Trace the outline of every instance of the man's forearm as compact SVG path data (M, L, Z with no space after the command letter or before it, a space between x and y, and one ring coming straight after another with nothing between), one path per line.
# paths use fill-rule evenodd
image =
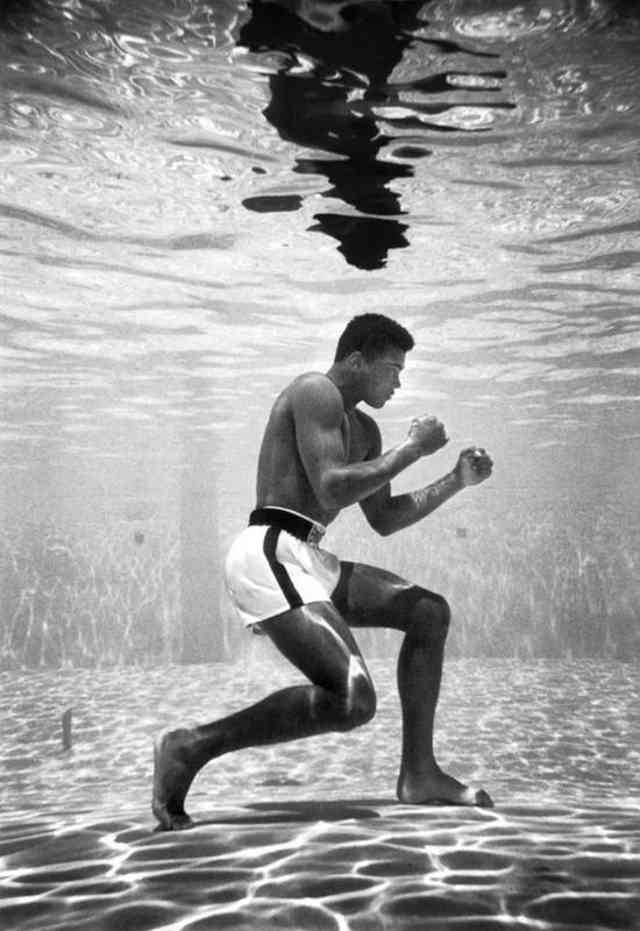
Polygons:
M385 509L383 521L383 532L389 534L405 528L417 522L432 512L464 487L454 470L434 482L418 490L391 497Z
M414 446L405 442L374 459L334 469L328 473L323 484L323 498L330 507L344 507L362 500L382 488L401 472L420 458L420 453Z

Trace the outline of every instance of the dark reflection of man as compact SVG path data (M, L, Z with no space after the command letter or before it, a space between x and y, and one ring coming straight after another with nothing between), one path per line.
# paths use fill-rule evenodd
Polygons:
M384 266L389 249L407 247L406 225L393 218L403 214L397 193L389 187L395 179L412 177L413 167L399 159L405 156L418 157L430 154L424 147L396 147L392 159L379 157L381 149L394 139L381 133L375 117L375 106L402 103L402 115L384 118L387 124L413 130L451 131L452 127L425 122L424 115L443 112L455 105L440 98L435 101L424 96L453 90L448 73L432 74L402 83L389 81L409 45L419 42L443 52L461 52L483 58L495 55L463 49L453 41L416 34L427 22L418 15L426 8L425 0L249 0L250 18L240 30L238 44L255 53L276 53L281 65L269 78L271 101L263 113L282 138L304 147L329 153L329 157L297 158L295 172L327 176L332 186L322 193L350 205L356 213L317 213L312 227L341 241L340 250L350 264L370 270ZM258 196L243 201L249 209L263 210L299 207L299 198L272 198ZM490 92L498 87L470 87L466 91ZM411 93L411 103L400 100L404 91ZM496 78L505 77L503 72L482 72Z
M332 186L324 194L341 200L365 216L324 213L316 214L317 226L312 227L338 239L347 261L361 268L378 268L384 264L388 250L409 245L403 234L408 227L392 218L402 213L398 196L388 185L395 179L410 177L414 172L409 164L378 159L379 151L390 139L380 133L371 106L387 100L386 85L420 23L418 15L424 4L421 0L322 4L308 0L282 0L278 3L250 0L251 19L241 28L238 42L253 52L278 51L286 56L280 71L270 76L271 101L263 113L283 139L332 154L330 158L297 158L295 172L326 175ZM299 67L304 61L312 63L310 67Z

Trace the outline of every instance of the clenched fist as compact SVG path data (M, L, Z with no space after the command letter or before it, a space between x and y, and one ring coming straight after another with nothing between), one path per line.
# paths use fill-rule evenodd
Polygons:
M493 463L490 457L483 448L471 447L461 452L457 463L454 470L460 481L462 487L478 484L488 478L492 472Z
M409 442L413 444L419 451L421 456L429 455L435 452L447 443L448 439L444 425L435 417L431 415L426 415L412 420L408 435Z

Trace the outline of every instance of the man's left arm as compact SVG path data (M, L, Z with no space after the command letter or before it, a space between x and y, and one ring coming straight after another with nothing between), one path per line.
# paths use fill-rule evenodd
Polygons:
M385 536L410 526L425 517L463 488L483 482L491 475L493 463L489 455L481 448L471 447L462 451L453 470L432 483L418 490L393 496L389 484L359 503L372 529Z

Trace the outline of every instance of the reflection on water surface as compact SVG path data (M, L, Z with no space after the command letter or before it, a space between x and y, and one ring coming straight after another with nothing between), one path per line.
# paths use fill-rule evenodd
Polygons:
M332 157L297 157L294 172L326 176L332 185L320 195L353 207L357 213L315 213L313 229L337 238L347 262L361 269L383 268L389 249L407 247L407 225L386 218L404 213L393 180L415 176L410 163L402 159L429 156L431 151L419 145L402 145L403 135L387 135L382 127L450 132L454 126L429 122L430 116L463 109L454 102L456 88L472 98L479 93L486 98L500 87L503 71L454 71L456 55L461 69L498 54L466 50L453 41L421 35L420 30L429 23L419 16L424 2L345 4L274 3L257 0L250 4L251 18L240 30L238 45L262 57L272 99L263 113L282 139ZM425 47L424 75L406 81L391 81L391 75L412 45ZM251 209L283 209L280 197L248 197L243 203ZM481 104L466 102L466 107L515 106L504 102ZM428 74L447 57L447 70Z

